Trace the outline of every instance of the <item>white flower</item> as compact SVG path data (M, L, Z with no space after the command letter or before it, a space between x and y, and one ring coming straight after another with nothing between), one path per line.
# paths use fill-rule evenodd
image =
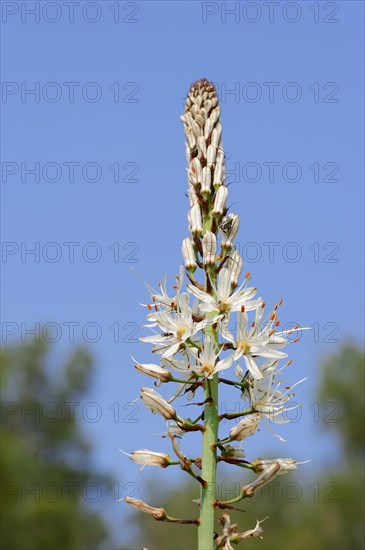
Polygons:
M205 313L212 312L216 312L219 314L227 314L233 311L240 311L242 306L247 310L255 309L261 302L260 300L250 300L255 294L257 289L252 287L243 289L246 282L242 285L231 295L231 285L232 273L231 269L223 267L219 273L217 285L213 287L214 297L206 292L190 284L187 285L188 291L201 300L200 306L200 310Z
M228 329L222 330L222 336L231 343L235 347L235 351L231 355L232 362L238 361L243 356L247 368L254 378L258 379L262 379L263 375L257 362L257 358L281 359L287 357L287 354L279 350L289 342L279 334L276 334L272 329L271 323L261 328L261 320L264 307L263 303L256 309L254 322L249 322L248 316L246 312L242 311L238 313L237 334L235 339Z
M152 351L156 353L162 353L162 358L172 357L176 353L187 346L187 341L199 331L203 329L211 320L206 320L196 323L193 321L192 312L188 304L188 295L184 293L180 298L178 311L170 312L163 311L154 313L147 316L148 320L152 321L149 327L157 326L162 330L162 334L158 334L140 338L141 341L156 344Z
M204 344L203 351L199 355L197 359L197 364L194 369L199 375L203 375L210 379L213 378L214 374L229 367L231 363L227 362L224 358L223 360L218 360L219 352L220 351L216 352L216 345L214 337L208 334L207 335Z
M283 382L281 380L274 386L274 378L275 370L269 369L268 374L268 378L263 380L253 380L248 390L248 395L249 405L252 410L260 414L267 428L277 437L282 441L286 441L282 437L272 431L264 420L281 424L290 422L287 413L300 407L299 404L287 407L286 404L290 401L294 394L289 392L296 386L306 380L306 378L300 380L284 391L279 389ZM246 391L242 396L246 397Z

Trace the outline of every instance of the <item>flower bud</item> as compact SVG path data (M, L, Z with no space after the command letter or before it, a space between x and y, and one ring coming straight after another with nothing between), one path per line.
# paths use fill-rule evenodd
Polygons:
M146 449L143 449L135 451L128 455L131 460L137 463L142 465L142 469L146 466L156 466L166 468L172 461L171 457L167 454L156 452L151 451Z
M202 130L200 126L199 125L196 120L193 120L192 123L192 129L197 139L198 138L202 135Z
M186 269L194 272L197 266L195 258L195 255L191 240L189 238L185 238L183 241L182 246L182 253Z
M206 141L204 137L205 136L200 136L197 141L198 142L198 146L202 153L205 158L206 158L207 154L207 150Z
M202 176L201 193L204 194L210 194L211 192L211 169L207 167L204 167L202 171Z
M213 128L213 121L211 117L211 116L206 120L204 128L204 135L205 139L209 139L208 138L212 132Z
M190 164L190 170L193 172L194 176L194 184L196 185L201 184L202 180L202 167L200 161L197 157L194 157Z
M186 133L187 142L189 153L190 156L190 151L194 150L194 149L196 146L196 137L195 137L193 132L189 129Z
M172 419L176 417L176 412L174 408L166 401L163 398L160 394L151 388L143 387L145 388L141 388L141 399L149 410L150 410L154 413L158 412L160 414L166 419L168 420Z
M213 165L215 163L216 159L216 153L217 149L212 145L210 144L207 149L207 166L209 167Z
M167 516L166 511L162 508L157 508L147 505L144 501L130 497L124 497L124 501L131 506L152 516L157 520L164 520Z
M239 423L230 430L230 439L233 440L242 441L243 439L252 435L257 431L260 418L259 414L253 413L255 414L250 414L245 416Z
M237 250L234 250L232 254L230 256L227 263L227 268L230 270L231 274L231 283L234 287L238 286L239 279L242 269L243 263L240 255Z
M215 234L209 231L207 231L204 236L203 241L203 261L204 265L215 265L216 255L217 243Z
M218 187L222 185L225 178L225 168L223 164L217 160L215 166L214 172L213 183L214 187Z
M227 197L228 195L228 190L226 186L222 185L217 189L217 190L214 203L213 212L214 215L222 215L224 212L226 204Z
M233 242L237 234L239 227L240 223L240 219L238 215L230 213L225 221L220 225L220 229L223 235L222 242L222 247L227 249L231 249L233 245Z
M199 204L195 204L189 211L188 215L188 219L190 224L191 233L194 235L195 234L199 234L201 233L203 229L202 224L201 212Z
M218 148L217 154L216 157L216 164L219 164L224 165L225 157L224 152L222 148Z
M252 497L258 489L272 480L278 473L280 469L280 465L274 461L259 475L255 481L249 484L245 485L242 489L242 494L246 497Z
M135 361L135 368L141 373L158 379L162 382L168 382L172 377L171 373L165 369L160 366L153 364L142 364Z
M212 132L211 139L211 143L214 147L218 147L220 143L221 138L222 126L220 123L217 123L217 124L213 130Z
M190 207L192 208L195 204L199 204L198 198L195 191L194 186L191 184L189 184L189 197Z

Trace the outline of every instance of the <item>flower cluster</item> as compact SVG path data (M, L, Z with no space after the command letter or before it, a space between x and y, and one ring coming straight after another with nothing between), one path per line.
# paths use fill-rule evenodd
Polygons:
M218 100L214 86L206 80L201 80L192 85L187 97L185 112L182 117L186 138L186 155L188 164L189 234L182 242L183 265L177 277L172 296L168 293L166 283L161 283L157 291L148 286L150 298L147 308L147 326L153 333L140 339L152 345L152 353L161 357L154 363L145 364L134 360L136 369L141 373L155 379L155 386L170 383L178 384L171 398L166 399L153 388L142 388L140 398L148 409L163 416L168 422L168 431L177 460L173 460L169 455L144 449L131 453L130 458L144 467L150 465L164 467L178 464L201 484L200 518L196 522L201 532L199 547L208 543L213 545L213 532L207 533L215 507L223 508L238 500L252 496L256 490L278 474L290 471L297 466L293 459L261 460L246 461L242 447L242 441L256 432L261 422L266 424L287 422L293 386L282 389L283 382L277 378L291 363L284 348L298 338L291 339L292 331L280 331L278 313L282 299L268 313L264 300L257 295L257 290L251 283L250 272L244 275L240 284L243 261L233 244L241 222L238 215L228 211L227 201L228 189L225 183L225 159L222 142L222 129ZM226 502L214 500L212 505L205 497L206 485L214 483L215 468L220 461L246 467L258 475L255 481L243 486L238 498ZM218 383L231 385L239 390L242 400L242 411L218 415ZM228 514L223 514L223 534L214 541L217 548L231 548L231 542L237 542L250 536L261 536L260 521L253 530L238 534L235 526L231 526ZM190 398L201 389L204 393L204 400L196 405L203 408L196 420L180 417L172 403L178 396L187 394ZM175 441L188 431L202 431L203 441L203 454L196 458L186 458ZM136 501L128 502L160 520L165 518L165 512ZM239 419L226 436L220 439L218 435L219 422L223 419ZM234 374L233 379L221 378L223 371ZM184 270L188 281L184 287ZM183 523L195 520L178 520ZM231 442L241 442L235 447ZM200 280L196 273L202 273Z

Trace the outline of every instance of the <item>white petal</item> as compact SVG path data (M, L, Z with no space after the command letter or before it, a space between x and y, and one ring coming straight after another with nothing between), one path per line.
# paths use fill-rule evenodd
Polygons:
M257 365L252 357L248 355L244 355L244 357L247 368L255 379L261 379L264 377L263 376Z

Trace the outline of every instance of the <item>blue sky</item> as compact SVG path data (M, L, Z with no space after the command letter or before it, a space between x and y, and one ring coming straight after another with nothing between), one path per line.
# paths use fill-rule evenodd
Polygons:
M138 495L143 499L143 482L151 473L137 474L137 467L117 452L119 447L129 451L137 448L168 449L168 442L150 434L164 431L163 422L140 407L135 410L128 405L148 382L133 370L130 354L150 361L149 347L135 341L143 333L143 309L138 306L149 296L131 267L153 286L166 273L171 284L180 264L181 241L187 234L187 211L184 136L180 120L185 95L191 83L202 76L216 82L221 98L224 146L228 159L230 203L242 219L238 244L256 286L269 305L283 297L282 322L296 321L316 328L292 348L291 382L308 375L309 380L298 388L297 397L303 403L302 418L281 431L290 441L284 446L262 430L249 452L294 455L319 467L330 454L336 460L336 443L325 435L320 437L313 410L320 359L335 351L349 336L361 342L363 327L362 253L363 249L363 4L359 2L281 2L272 13L266 3L202 2L112 2L106 1L75 4L73 15L65 2L2 2L2 132L6 139L2 147L2 259L4 289L2 299L3 343L33 338L24 332L38 323L51 323L58 332L55 352L61 355L71 350L74 342L88 345L97 363L96 381L88 399L76 409L93 444L95 466L114 475L120 484L120 497L126 496L129 482L141 485ZM109 495L106 508L116 531L127 511ZM222 399L231 407L231 394L223 392ZM83 410L83 404L97 402L97 407ZM94 413L102 416L97 422L87 421ZM224 12L238 4L233 15Z

